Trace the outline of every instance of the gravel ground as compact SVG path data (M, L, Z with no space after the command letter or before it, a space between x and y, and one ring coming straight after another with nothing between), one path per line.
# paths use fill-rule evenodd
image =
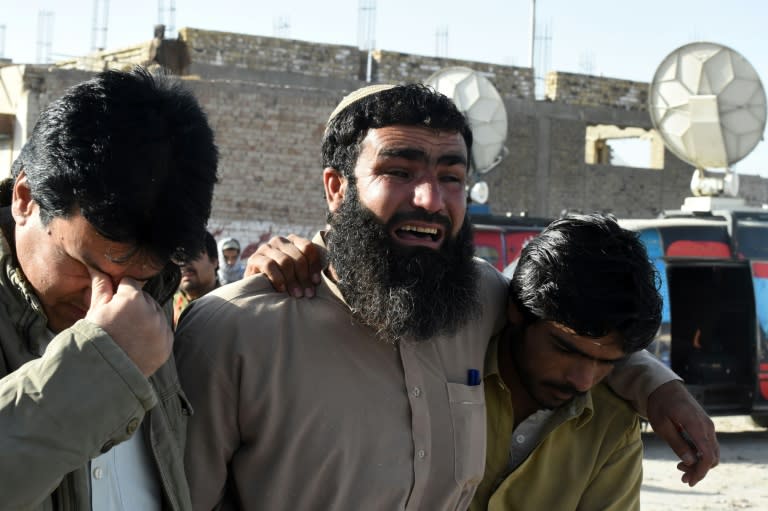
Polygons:
M719 510L768 510L768 430L755 426L748 417L714 417L721 452L720 465L708 473L704 480L692 488L680 482L680 472L676 469L677 457L653 432L643 433L644 447L644 480L641 492L641 507L643 511Z

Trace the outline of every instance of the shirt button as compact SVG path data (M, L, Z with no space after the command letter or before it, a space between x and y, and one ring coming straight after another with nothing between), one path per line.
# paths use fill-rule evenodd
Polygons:
M425 458L426 454L426 453L423 449L419 449L417 453L418 458L422 459Z
M519 444L521 444L525 442L525 436L521 434L520 434L516 436L516 442Z
M419 386L414 386L416 387L413 387L412 393L414 397L420 397L422 392Z
M95 467L93 470L93 477L98 480L102 479L103 475L103 471L102 468L98 467Z
M132 435L137 429L139 425L139 420L136 418L132 418L128 423L126 427L126 432L128 435Z

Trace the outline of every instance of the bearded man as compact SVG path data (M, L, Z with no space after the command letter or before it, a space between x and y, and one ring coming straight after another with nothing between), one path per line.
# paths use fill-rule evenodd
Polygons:
M298 300L273 288L266 276L253 277L216 290L190 305L178 328L174 349L182 384L196 412L189 422L185 463L195 509L289 509L312 510L382 509L466 510L483 475L485 455L485 410L481 375L488 342L506 323L507 282L493 267L472 256L465 193L472 136L466 119L448 98L422 85L371 85L346 96L331 115L323 140L323 181L329 212L329 229L316 235L314 242L327 248L329 264L320 277L314 300ZM664 374L646 378L648 371L631 379L642 402L654 388L674 377Z

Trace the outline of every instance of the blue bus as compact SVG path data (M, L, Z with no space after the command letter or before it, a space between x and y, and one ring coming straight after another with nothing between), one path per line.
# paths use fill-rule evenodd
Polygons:
M659 219L619 221L623 226L638 232L659 272L664 303L662 324L658 337L649 349L684 379L688 388L711 415L749 414L759 426L768 427L768 211L743 209L706 212L667 212Z

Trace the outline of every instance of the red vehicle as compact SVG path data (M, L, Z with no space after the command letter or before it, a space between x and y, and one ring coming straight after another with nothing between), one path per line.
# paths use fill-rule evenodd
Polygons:
M496 267L499 271L503 271L506 267L518 258L522 249L532 237L536 236L551 220L542 218L514 217L472 214L471 219L474 230L475 253Z

